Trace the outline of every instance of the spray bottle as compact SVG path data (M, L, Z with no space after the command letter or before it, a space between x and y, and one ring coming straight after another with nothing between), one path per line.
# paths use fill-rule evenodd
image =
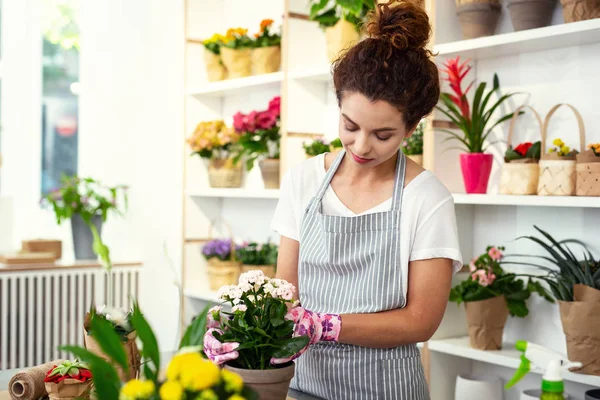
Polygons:
M563 369L568 369L574 367L581 367L582 363L569 361L565 356L538 345L524 341L517 341L515 346L519 351L523 352L520 365L512 379L506 384L505 388L509 388L513 386L525 376L531 370L531 364L544 370L542 381L542 394L539 400L564 400L564 385L561 373Z

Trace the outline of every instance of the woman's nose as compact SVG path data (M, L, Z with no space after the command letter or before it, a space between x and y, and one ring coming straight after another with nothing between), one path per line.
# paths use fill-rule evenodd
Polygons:
M368 134L361 132L356 136L356 138L354 144L354 150L359 157L361 157L366 155L371 151L368 138Z

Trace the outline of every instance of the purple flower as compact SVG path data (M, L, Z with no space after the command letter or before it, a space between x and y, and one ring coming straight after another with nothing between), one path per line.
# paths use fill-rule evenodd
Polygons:
M322 322L323 332L329 332L332 330L333 326L333 325L329 320L325 320Z

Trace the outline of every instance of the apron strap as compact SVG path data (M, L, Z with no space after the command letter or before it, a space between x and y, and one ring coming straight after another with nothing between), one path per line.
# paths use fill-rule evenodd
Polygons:
M394 186L394 191L392 203L392 211L400 211L402 204L403 193L405 182L406 158L403 152L399 149L398 153L396 167L396 174Z
M345 149L342 149L336 157L333 163L328 170L315 197L313 198L309 207L313 211L320 207L322 198L327 190L332 179L334 175L342 161L345 153Z

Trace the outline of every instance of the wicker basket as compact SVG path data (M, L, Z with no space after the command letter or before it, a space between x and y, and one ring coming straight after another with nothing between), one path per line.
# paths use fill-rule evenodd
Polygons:
M276 267L273 265L242 265L241 273L242 272L243 273L255 270L259 270L263 272L265 276L266 276L270 278L275 278Z
M571 196L576 194L576 156L566 157L551 153L545 153L548 127L551 117L558 108L565 105L571 109L575 115L577 119L579 129L580 145L580 152L585 142L585 132L582 117L574 106L567 104L558 104L552 108L546 117L543 125L541 146L542 150L541 159L539 164L540 172L538 187L538 195L549 196Z
M209 185L214 188L238 188L242 186L243 171L241 162L234 164L233 159L211 159L208 165Z
M223 221L221 221L228 231L231 239L231 260L221 260L216 257L208 259L207 272L209 279L209 286L212 291L218 291L222 286L238 284L242 263L236 259L236 248L231 229L227 223ZM208 241L212 240L212 230L215 222L211 222L209 226Z
M539 167L537 159L527 158L523 159L508 161L503 165L499 191L502 194L517 195L533 195L537 194L537 190L539 177ZM517 118L520 112L523 108L527 108L532 111L538 123L541 137L542 120L538 112L530 106L524 105L516 109L512 118L507 139L507 145L512 146L512 139Z
M577 155L576 172L576 196L589 196L596 197L600 196L600 156L596 156L593 151L594 150L589 149Z

